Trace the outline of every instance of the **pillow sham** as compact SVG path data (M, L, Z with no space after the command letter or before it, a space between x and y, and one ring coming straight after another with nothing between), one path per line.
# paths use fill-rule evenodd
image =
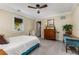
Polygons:
M4 37L4 35L0 35L0 44L7 44L8 42Z

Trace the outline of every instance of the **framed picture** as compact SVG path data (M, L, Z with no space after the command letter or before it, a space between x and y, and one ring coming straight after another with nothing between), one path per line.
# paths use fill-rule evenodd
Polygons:
M51 26L51 28L54 24L54 19L49 19L47 22L47 26Z
M19 31L24 31L23 20L23 19L15 17L14 18L14 28L15 30L21 32Z

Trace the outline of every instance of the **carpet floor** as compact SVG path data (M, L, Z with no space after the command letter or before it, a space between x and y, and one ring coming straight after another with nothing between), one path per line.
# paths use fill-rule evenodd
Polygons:
M40 47L34 50L30 55L76 55L76 53L71 51L72 50L68 50L68 52L65 51L65 46L63 42L57 41L48 40L40 39Z

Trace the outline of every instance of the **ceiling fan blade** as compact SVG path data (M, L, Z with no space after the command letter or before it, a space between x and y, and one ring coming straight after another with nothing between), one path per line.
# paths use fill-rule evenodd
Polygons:
M39 8L43 8L48 7L46 3L45 5L44 5Z
M28 6L28 8L38 9L36 7Z

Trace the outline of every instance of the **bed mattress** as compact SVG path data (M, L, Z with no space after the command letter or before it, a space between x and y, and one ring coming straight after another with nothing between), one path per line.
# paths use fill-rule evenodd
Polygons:
M0 45L0 49L3 49L7 54L12 55L20 55L27 50L38 43L40 43L39 39L35 36L31 36L23 35L24 36L20 36L8 38L9 44L6 44Z

